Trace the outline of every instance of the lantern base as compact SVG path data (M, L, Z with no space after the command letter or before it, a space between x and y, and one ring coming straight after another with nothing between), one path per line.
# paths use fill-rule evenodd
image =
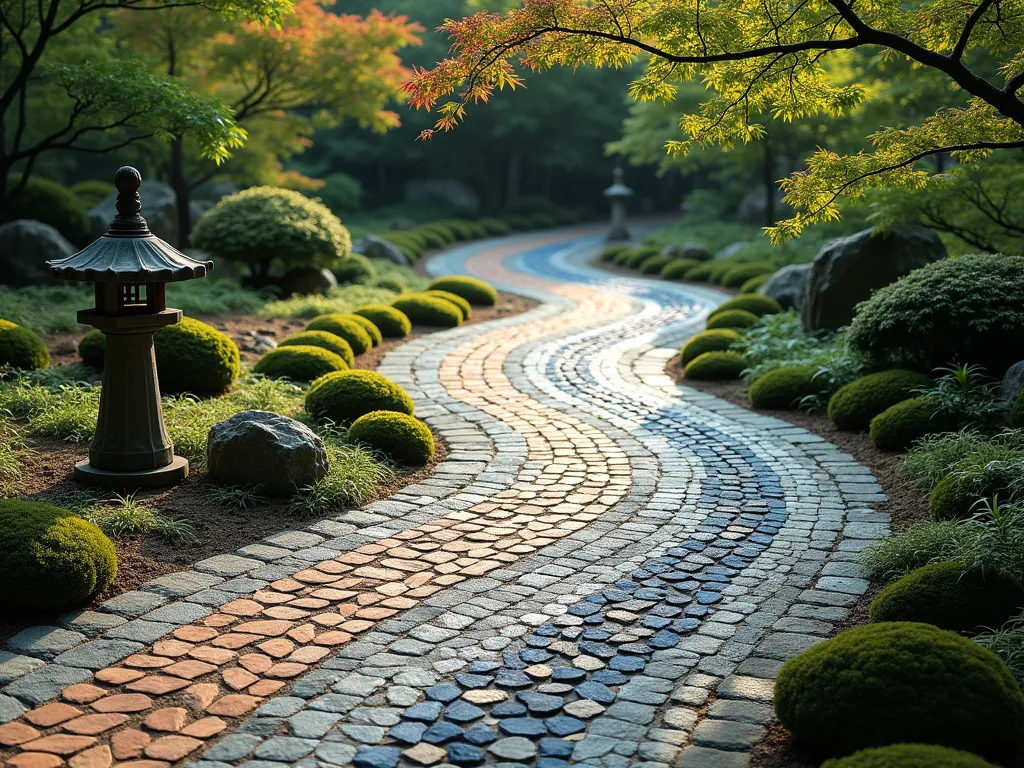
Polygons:
M150 470L124 472L98 469L94 467L86 460L76 463L73 479L86 485L102 487L109 490L126 491L147 490L167 487L181 482L187 477L189 466L188 460L180 456L175 456L170 465Z

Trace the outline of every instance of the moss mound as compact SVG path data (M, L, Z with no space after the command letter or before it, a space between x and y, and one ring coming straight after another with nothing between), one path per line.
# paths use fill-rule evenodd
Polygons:
M314 330L300 332L288 337L279 343L279 347L296 346L311 346L323 348L341 357L349 368L354 364L354 353L350 345L342 338L332 333L325 331Z
M686 274L692 269L700 265L699 261L687 258L673 258L662 267L660 274L663 279L676 280L682 280L687 279Z
M362 355L372 347L373 343L370 335L360 322L355 320L348 314L335 313L314 317L306 326L306 330L317 330L329 332L345 340L349 345L355 355Z
M353 314L366 318L377 327L383 338L404 338L411 332L411 322L405 314L391 306L380 304L365 305L354 310Z
M372 346L376 346L383 342L383 335L379 328L369 319L361 315L354 313L349 313L344 315L348 319L355 321L366 331L370 338Z
M738 353L730 351L713 351L702 353L688 363L684 369L684 373L687 378L699 380L725 380L739 378L746 365L744 358Z
M746 310L740 309L731 309L716 313L709 317L706 326L707 329L723 328L731 328L746 329L751 328L757 325L759 320L757 315Z
M924 623L888 622L855 627L821 643L785 663L778 674L775 692L775 713L800 743L821 756L845 755L863 748L902 742L932 743L966 750L995 758L1012 753L1024 746L1024 695L998 655L959 635Z
M428 286L428 290L441 290L450 292L462 297L473 305L486 306L495 306L498 301L498 293L491 285L479 279L463 276L445 276L433 280Z
M876 447L891 450L906 450L917 440L929 434L955 430L957 426L956 420L947 413L937 413L937 404L933 399L921 396L911 398L895 404L871 419L869 429L870 438Z
M157 332L154 337L155 353L161 389L170 392L220 392L231 386L238 378L240 371L240 353L233 340L226 334L200 321L186 317L180 323L166 327Z
M816 378L817 368L813 366L790 366L768 371L750 385L749 395L750 401L756 408L771 409L797 409L802 398L822 392L826 386L822 378Z
M21 219L34 219L52 227L71 243L80 247L88 243L90 230L88 212L84 200L60 183L34 175L30 176L21 192L0 211L0 223ZM7 189L11 189L21 182L22 173L10 173L7 178Z
M449 328L460 326L464 318L461 310L455 305L448 301L435 296L424 294L409 294L396 299L391 305L407 316L412 323L424 325Z
M921 622L957 632L970 632L984 627L998 628L1024 607L1024 592L1012 580L993 572L984 573L978 568L966 572L959 562L938 562L919 568L884 588L874 599L870 608L870 617L872 622L902 621Z
M639 270L642 274L651 275L660 275L661 271L670 261L670 257L660 254L656 254L645 259L639 266Z
M754 293L770 279L774 273L765 273L751 278L745 282L740 287L741 294L750 294Z
M751 262L732 266L721 272L718 278L718 282L725 287L738 287L752 278L764 275L769 275L775 272L776 268L773 264L765 262Z
M439 290L428 290L424 294L438 297L456 305L462 312L464 319L468 319L472 313L472 306L467 300L457 295L447 291Z
M379 288L396 292L400 294L404 292L407 288L405 281L395 276L381 277L374 281L373 286Z
M974 754L941 746L920 744L894 744L889 746L865 749L844 758L829 760L822 764L821 768L997 768L993 764Z
M88 603L113 583L117 569L117 559L113 544L96 525L76 517L68 510L45 503L14 500L0 501L0 549L4 554L4 589L0 591L0 608L11 612L60 610Z
M681 362L684 366L703 353L707 352L728 350L732 344L740 340L740 334L730 329L715 329L701 332L695 335L685 343L681 349Z
M0 365L7 365L24 370L34 370L48 368L50 361L49 352L43 340L35 333L14 323L4 320L0 320Z
M370 412L377 411L392 411L413 416L415 411L414 403L403 388L386 377L374 371L352 370L328 374L314 381L305 399L305 409L314 418L347 424Z
M713 317L724 312L735 310L743 310L751 313L758 317L770 314L780 313L782 309L781 305L775 300L769 297L756 294L742 294L723 303L710 313L709 317Z
M898 369L868 375L847 384L840 388L830 399L827 412L829 419L842 431L862 431L868 429L873 418L889 408L911 397L913 391L928 385L929 377L914 371Z
M322 347L309 345L297 345L295 346L281 346L267 353L254 365L253 372L272 378L284 378L299 382L310 382L329 373L348 370L348 365L342 357Z
M944 477L936 484L931 493L929 501L930 514L934 520L956 520L968 518L982 509L981 501L998 496L1005 499L1012 496L1003 473L987 474L978 478L967 477L955 474Z
M376 277L376 270L371 261L362 254L350 253L344 261L332 270L339 284L351 284L373 281Z
M102 369L104 363L105 353L105 336L100 330L92 330L83 337L78 343L78 352L84 364L97 368Z
M423 466L433 459L435 448L434 438L428 426L423 422L405 413L381 410L368 413L355 420L349 430L349 438L354 441L365 444L386 454L401 463L414 466Z
M712 270L712 264L708 262L699 264L685 271L684 276L684 280L695 282L707 282L710 278Z

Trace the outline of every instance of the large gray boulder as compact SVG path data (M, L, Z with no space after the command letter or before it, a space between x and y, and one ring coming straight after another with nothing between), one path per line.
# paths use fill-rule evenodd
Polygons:
M176 196L172 188L167 184L155 181L143 180L139 192L142 206L141 213L146 220L152 232L175 247L179 246L179 239ZM95 238L104 234L116 213L116 192L106 198L89 212L91 235Z
M397 264L405 266L409 265L409 261L399 248L392 243L388 241L373 235L368 235L353 243L353 252L361 254L369 258L376 258L385 259Z
M805 330L836 329L851 324L857 304L868 299L874 291L892 283L910 272L947 257L946 248L934 231L923 227L904 225L888 230L870 229L826 243L811 265L802 315Z
M282 276L279 283L283 293L287 296L298 294L303 295L312 295L317 294L326 295L332 288L336 288L338 284L337 279L329 269L309 266L292 268Z
M24 219L19 219L0 225L0 283L17 287L42 284L52 282L44 267L45 261L63 259L73 254L78 250L54 228L39 221Z
M795 264L785 266L774 273L769 279L757 292L776 300L786 309L800 310L803 306L806 293L806 288L811 268L811 264Z
M207 464L210 477L217 482L229 485L259 485L264 493L287 496L322 479L328 473L328 456L323 441L309 428L296 420L265 411L246 410L214 425L209 432L207 447Z
M1001 398L1008 403L1014 402L1022 389L1024 389L1024 361L1020 361L1012 365L1006 372L1002 380L1000 391Z

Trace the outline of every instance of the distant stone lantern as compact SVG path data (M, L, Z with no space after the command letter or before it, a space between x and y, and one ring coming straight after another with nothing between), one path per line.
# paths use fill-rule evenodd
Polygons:
M162 413L154 347L154 334L161 328L180 322L183 311L166 307L165 283L204 277L214 268L212 262L191 259L151 233L146 221L140 214L140 172L126 165L118 170L113 179L118 192L116 203L117 213L105 234L81 251L65 259L46 263L51 276L63 280L89 281L95 284L95 308L78 311L78 323L95 327L105 334L106 344L103 379L96 435L89 447L89 458L76 464L74 475L79 482L115 490L133 490L163 487L182 481L188 474L188 459L175 456Z
M613 185L604 190L604 196L611 201L611 228L605 239L608 242L630 241L631 237L627 224L626 201L633 196L633 191L624 184L624 174L621 167L617 167L613 173Z

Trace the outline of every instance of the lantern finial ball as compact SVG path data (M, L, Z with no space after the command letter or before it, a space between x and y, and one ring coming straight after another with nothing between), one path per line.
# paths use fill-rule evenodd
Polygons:
M141 201L138 193L141 183L141 175L138 170L130 166L122 166L114 175L114 184L118 191L118 196L116 202L116 207L119 214L130 216L138 214L141 209Z

